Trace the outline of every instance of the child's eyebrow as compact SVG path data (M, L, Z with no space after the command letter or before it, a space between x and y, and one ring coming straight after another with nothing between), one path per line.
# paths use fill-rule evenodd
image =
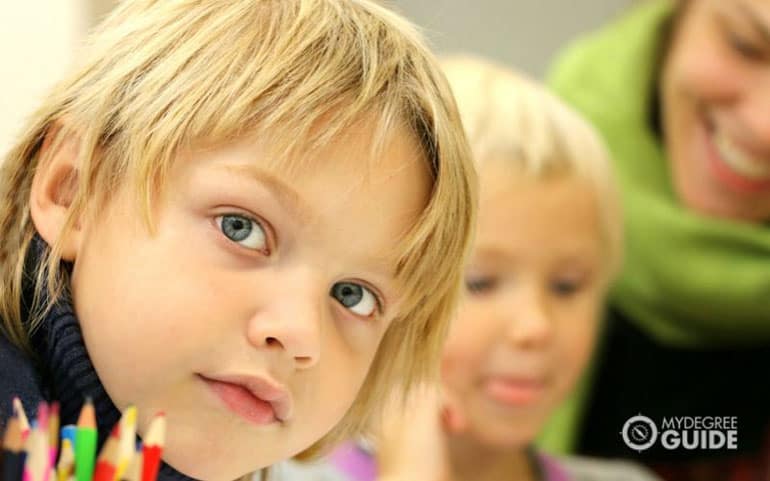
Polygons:
M234 174L240 176L245 176L265 186L278 200L284 209L292 213L302 221L307 222L314 217L313 209L306 203L296 190L282 180L270 173L253 165L226 165L225 169Z
M515 258L516 256L511 254L508 250L492 245L479 245L474 250L472 258L480 260L494 260Z

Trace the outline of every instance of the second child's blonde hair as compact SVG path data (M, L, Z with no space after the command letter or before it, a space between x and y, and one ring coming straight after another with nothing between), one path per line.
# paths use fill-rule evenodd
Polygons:
M537 178L571 175L589 182L595 192L606 249L607 281L619 271L622 260L622 217L619 198L608 151L595 129L577 113L535 81L489 61L469 56L455 56L444 59L442 65L455 95L477 168L482 171L485 163L491 160L504 160L517 172Z
M93 35L84 61L72 76L59 84L31 119L21 139L5 159L0 176L0 312L2 333L18 346L27 349L34 323L23 320L22 292L26 259L35 231L29 212L30 188L36 168L66 142L76 138L78 175L67 222L59 239L71 231L78 218L96 213L125 184L133 189L149 230L154 231L153 208L167 183L167 174L183 150L220 145L250 136L263 136L282 156L283 167L290 169L322 168L302 163L302 153L332 141L363 118L375 125L371 151L376 154L391 133L404 129L420 143L422 157L432 177L431 196L419 220L398 246L397 277L404 287L403 309L386 333L359 396L338 427L301 455L308 458L338 440L361 430L392 384L407 388L436 374L442 342L457 299L476 210L475 176L465 136L446 80L414 27L396 14L368 0L135 0L123 2ZM44 267L36 271L34 319L39 321L49 305L66 292L66 271L61 268L61 246L58 242L44 253Z

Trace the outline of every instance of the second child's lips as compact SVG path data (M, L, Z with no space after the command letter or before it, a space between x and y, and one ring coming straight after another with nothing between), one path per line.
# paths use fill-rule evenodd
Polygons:
M539 380L528 378L519 378L507 376L491 376L484 379L482 383L482 390L488 397L500 404L512 406L526 406L534 403L543 395L545 388L545 382Z

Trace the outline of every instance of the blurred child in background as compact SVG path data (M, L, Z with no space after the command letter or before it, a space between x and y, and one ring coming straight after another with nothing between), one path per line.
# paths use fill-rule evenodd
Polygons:
M425 385L420 395L409 397L405 405L395 398L383 415L382 426L372 445L348 444L336 451L325 465L287 466L287 479L302 479L303 470L315 471L306 479L405 481L485 481L650 480L655 478L637 466L619 462L553 458L535 450L532 443L549 417L575 386L591 356L607 290L621 263L621 218L615 185L606 152L596 133L586 122L535 83L495 65L466 57L448 60L443 64L458 103L480 177L479 219L470 262L466 268L464 301L443 352L440 389Z

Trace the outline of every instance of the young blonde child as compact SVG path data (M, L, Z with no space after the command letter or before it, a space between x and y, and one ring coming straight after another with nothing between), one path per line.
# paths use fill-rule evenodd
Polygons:
M411 24L368 0L230 0L225 2L137 0L123 2L94 35L83 64L49 96L3 164L1 175L0 308L0 424L10 415L12 396L18 395L30 412L40 400L61 400L62 424L74 423L86 395L95 400L100 443L129 403L139 409L138 432L144 434L154 413L164 411L169 425L160 479L233 480L292 456L307 457L360 430L392 384L408 389L431 374L461 284L463 263L475 218L475 175L457 111L442 72Z
M537 84L496 65L472 57L446 60L444 67L456 97L480 177L480 199L477 231L465 277L466 294L443 351L440 393L427 385L404 405L395 400L383 416L382 431L374 443L377 464L362 446L348 444L334 452L326 464L308 467L288 465L289 479L300 480L310 469L330 480L447 481L486 481L649 480L655 478L635 466L623 463L554 458L536 451L532 445L542 426L575 385L591 355L606 291L621 262L621 216L607 155L594 129Z

